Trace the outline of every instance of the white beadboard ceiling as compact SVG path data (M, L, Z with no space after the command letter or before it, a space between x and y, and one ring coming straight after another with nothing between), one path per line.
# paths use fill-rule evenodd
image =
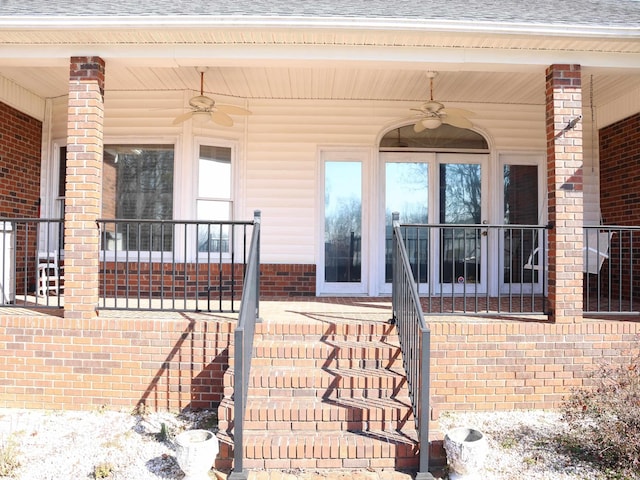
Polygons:
M205 76L205 93L249 102L253 99L347 100L382 101L422 101L429 97L426 69L440 71L434 86L434 98L443 102L544 105L545 67L551 63L578 63L583 65L584 85L589 85L592 74L594 104L605 104L622 97L628 91L640 89L640 36L637 31L619 29L614 32L572 30L528 33L479 31L454 32L437 29L437 25L385 28L356 28L355 24L333 28L284 28L206 26L151 28L118 25L84 29L71 24L56 28L0 27L0 76L42 98L66 97L68 87L69 57L75 55L99 55L106 60L106 91L159 91L184 92L198 90L200 83L196 65L210 67Z
M236 98L240 101L256 99L406 101L421 102L429 97L429 84L424 71L395 69L274 67L211 67L205 74L204 90L208 94ZM434 82L434 98L442 102L543 105L545 96L545 80L543 68L538 71L504 72L480 71L440 71ZM143 91L197 91L200 85L199 74L194 67L140 67L106 64L106 95L110 91L130 92ZM42 98L53 98L66 96L68 88L68 67L3 67L0 63L0 75ZM629 91L640 88L640 74L632 71L628 72L583 69L584 103L588 104L589 86L592 74L595 105L609 103Z

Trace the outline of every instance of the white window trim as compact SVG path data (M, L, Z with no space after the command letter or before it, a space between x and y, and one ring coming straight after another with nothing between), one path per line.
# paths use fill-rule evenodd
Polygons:
M191 194L188 203L191 209L189 219L197 220L197 201L203 199L213 200L209 197L200 197L198 192L199 168L199 154L201 146L210 146L227 148L231 148L230 189L230 199L212 199L214 200L230 201L230 222L238 218L237 197L239 189L238 182L239 175L238 154L238 142L236 141L214 137L194 136L193 140L192 163L191 188L187 190ZM197 254L199 259L206 259L210 254L213 259L219 255L215 253L199 252L195 248L191 255L193 258ZM231 259L231 250L221 255L223 261L227 261ZM234 249L239 247L238 243L241 239L236 238L236 244L232 246Z

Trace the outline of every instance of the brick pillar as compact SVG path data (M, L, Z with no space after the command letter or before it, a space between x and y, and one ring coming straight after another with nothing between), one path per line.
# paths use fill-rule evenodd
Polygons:
M100 217L101 207L101 182L102 174L104 99L104 83L105 63L100 57L71 57L70 65L66 183L64 245L65 279L64 288L65 318L87 319L95 317L99 298L99 234L96 221Z
M583 166L582 122L578 120L582 113L581 70L579 65L551 65L546 71L546 121L548 210L549 220L553 227L549 232L548 293L550 316L556 323L572 323L581 321L583 313Z

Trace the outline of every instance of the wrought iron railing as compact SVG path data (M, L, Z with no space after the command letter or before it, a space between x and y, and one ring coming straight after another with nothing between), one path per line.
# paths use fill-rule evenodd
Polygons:
M229 475L229 480L246 480L248 476L244 468L244 424L254 339L255 326L259 319L260 275L260 213L256 212L254 227L249 253L242 295L242 302L237 327L234 333L234 422L233 432L234 452L234 463L233 472Z
M100 284L100 296L99 309L108 310L120 309L135 310L238 312L246 267L250 234L255 221L193 221L100 219L98 223L101 241Z
M547 227L538 225L525 225L455 224L413 224L397 226L402 233L408 261L414 278L417 283L424 313L443 315L493 315L511 313L540 315L546 313Z
M430 368L430 330L427 326L424 318L413 272L410 265L404 238L398 220L399 214L393 213L393 262L392 298L393 318L397 328L402 352L403 363L407 376L407 382L417 430L419 435L420 456L419 474L420 478L432 478L428 472L429 468Z
M64 258L59 246L62 245L63 229L63 221L58 219L6 218L0 218L0 305L4 307L61 308L63 304L64 274Z
M640 292L640 227L599 225L601 226L585 226L584 231L584 270L585 274L584 285L584 312L601 315L640 315L640 301L638 300Z

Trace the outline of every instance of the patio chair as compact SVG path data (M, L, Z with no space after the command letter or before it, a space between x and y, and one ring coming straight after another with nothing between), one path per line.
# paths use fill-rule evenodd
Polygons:
M591 274L598 274L605 259L609 258L609 248L614 232L608 231L603 232L592 229L588 229L584 240L583 255L584 253L583 264L584 272ZM538 257L539 247L536 247L532 252L529 257L523 268L531 270L541 270L541 266Z
M64 279L62 272L63 270L59 263L60 253L56 250L52 252L39 252L37 260L38 280L38 284L36 292L36 296L60 295L64 287L63 283Z
M614 231L604 231L604 232L593 229L589 229L585 237L585 241L583 249L584 255L584 273L598 274L605 259L609 259L609 250Z

